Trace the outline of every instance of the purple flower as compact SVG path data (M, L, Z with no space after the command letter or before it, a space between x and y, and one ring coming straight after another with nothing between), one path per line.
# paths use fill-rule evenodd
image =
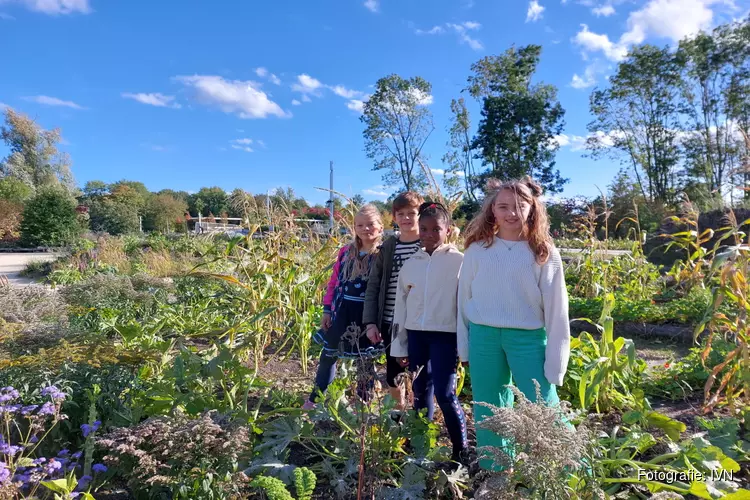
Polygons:
M0 403L5 403L17 399L19 396L19 392L12 387L8 386L0 389Z
M10 471L5 463L5 462L0 461L0 484L1 484L7 481L10 477Z
M89 436L89 434L95 433L99 428L101 425L101 421L96 420L92 425L85 424L81 425L81 429L83 433L83 437L85 438Z
M33 435L30 439L30 442L35 444L36 443L40 440L39 439L37 435Z
M45 388L41 391L41 396L50 396L54 400L63 400L66 398L66 394L59 390L56 386L52 385Z
M82 452L80 451L76 452L72 455L72 457L73 459L78 460L81 458L82 454Z
M103 464L94 464L92 467L93 472L98 473L103 473L107 472L108 468Z
M91 481L92 481L93 477L88 475L83 475L79 480L76 489L78 490L82 490L87 488Z
M21 405L16 404L14 405L6 405L0 406L0 415L5 414L13 414L18 412L18 411L21 407Z
M16 446L9 444L11 443L6 443L2 436L0 436L0 455L14 456L18 453L23 449L21 446Z
M61 457L69 455L70 453L68 449L63 449L58 453L58 457Z
M44 470L47 475L53 475L59 471L62 467L62 463L59 462L54 459L51 459L48 464L44 467Z
M56 410L56 409L55 405L50 402L46 402L48 403L44 403L44 404L38 412L39 415L54 415Z
M44 463L46 462L46 458L42 457L37 459L36 459L32 462L36 465L39 465Z
M40 406L36 405L31 405L27 406L22 406L21 411L22 415L29 415L35 411Z

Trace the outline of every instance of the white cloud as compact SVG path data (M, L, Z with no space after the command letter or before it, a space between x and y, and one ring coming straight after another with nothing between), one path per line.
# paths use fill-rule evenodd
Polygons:
M219 76L205 75L196 75L192 76L177 76L176 80L192 88L195 92L197 100L207 105L217 107L226 113L236 113L240 118L247 119L265 118L269 116L290 117L290 113L286 112L276 103L271 100L266 93L261 90L259 84L251 81L227 80Z
M433 96L430 94L426 94L418 89L414 88L411 93L413 94L419 105L428 106L433 103Z
M736 7L733 0L649 0L643 7L630 13L627 23L628 30L622 34L617 42L611 41L607 35L592 33L584 23L581 31L573 38L573 42L589 52L602 51L608 59L615 61L623 60L630 46L642 43L649 38L667 39L675 43L687 36L711 27L714 23L714 6L718 7L722 6L730 11L734 11ZM611 12L605 6L598 11L600 15L610 15L615 12L613 7Z
M352 99L361 96L362 92L354 90L348 89L341 85L329 86L327 87L337 95L346 99Z
M616 44L610 41L608 36L591 32L586 24L582 24L581 29L573 39L573 43L582 47L585 51L592 52L602 51L609 60L618 61L623 60L627 53L627 48L621 44Z
M257 144L265 149L266 145L263 140L256 140L256 144Z
M0 102L0 111L3 110L8 109L12 109L11 106L8 105L4 103Z
M125 98L132 99L144 104L160 107L164 107L181 108L180 104L173 102L176 98L174 96L170 96L159 93L121 93L122 97Z
M247 146L243 146L235 144L233 144L231 145L232 149L244 151L250 153L254 152L255 151L251 148Z
M292 105L294 106L298 106L302 104L299 100L295 99L294 98L291 102Z
M531 0L528 6L527 13L526 22L535 22L542 18L545 7L541 6L537 0Z
M554 136L553 141L555 143L560 147L565 147L569 145L570 145L571 141L569 136L565 134L562 134Z
M244 145L249 145L253 143L253 140L248 138L244 138L240 139L236 139L232 141L231 142L235 144Z
M87 14L93 12L89 4L89 0L0 0L0 4L9 1L19 3L23 5L30 10L50 15L64 15L77 13Z
M281 85L282 82L281 81L279 77L278 77L274 74L270 74L268 78L270 82L274 84L275 85Z
M583 76L579 76L576 72L573 76L571 83L571 87L578 89L585 89L594 86L596 83L596 64L590 64L585 68Z
M297 83L291 85L292 90L298 92L305 94L316 94L323 85L320 81L306 74L302 74L297 76Z
M364 100L352 99L346 103L347 108L353 111L360 113L362 113L364 108Z
M386 198L390 195L386 192L375 189L364 189L361 191L365 194L372 196L383 198Z
M432 168L430 169L433 175L439 176L443 176L445 175L445 171L444 169L440 169Z
M302 102L307 102L307 103L311 102L311 98L308 95L304 94L301 98Z
M28 101L33 102L44 105L53 106L67 107L80 110L86 109L72 101L68 101L60 99L55 97L51 97L42 95L37 96L32 96L24 97L23 99Z
M274 74L269 72L267 68L263 67L259 67L255 69L256 75L261 78L266 78L272 83L276 85L281 85L281 80Z
M474 50L482 50L484 47L482 43L468 34L468 31L478 30L482 25L476 22L468 21L460 24L447 24L448 27L452 29L458 36L461 43L465 43Z
M610 4L606 4L608 5L598 6L592 9L593 14L598 17L608 17L616 13L615 8Z
M478 30L482 27L480 23L472 21L466 21L459 24L451 23L447 23L444 25L436 25L428 30L414 29L414 33L418 35L442 35L451 32L455 33L461 43L465 43L474 50L482 50L484 47L481 41L470 36L468 32Z
M380 4L379 6L380 2L379 0L366 0L363 4L367 9L374 13L378 12L379 10Z
M432 29L426 30L416 29L415 32L418 35L434 35L441 34L445 33L444 27L437 25L431 28Z

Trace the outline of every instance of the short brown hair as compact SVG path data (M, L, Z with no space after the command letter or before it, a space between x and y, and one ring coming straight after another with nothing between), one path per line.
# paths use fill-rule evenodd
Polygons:
M419 194L413 191L407 191L397 195L392 204L392 212L395 217L397 211L407 208L413 208L418 210L421 204L424 203L424 198Z

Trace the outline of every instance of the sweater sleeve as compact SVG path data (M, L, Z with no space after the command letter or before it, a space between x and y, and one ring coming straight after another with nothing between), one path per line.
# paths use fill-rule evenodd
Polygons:
M326 293L323 299L324 313L330 314L332 311L331 307L332 305L335 289L338 284L338 280L341 263L347 249L346 245L339 250L336 261L333 266L332 273L328 283Z
M542 268L540 280L540 287L542 295L544 312L544 320L548 338L546 349L546 356L544 370L545 376L550 383L561 387L566 372L570 353L570 331L568 309L568 297L561 257L557 249L553 248L548 261Z
M363 312L363 325L375 324L379 329L378 320L380 312L379 310L380 290L382 283L384 263L385 243L380 249L376 257L369 274L367 287L365 293L365 298Z
M474 252L467 250L463 258L463 263L459 273L457 307L458 311L457 326L457 341L459 358L466 363L469 359L469 320L466 313L466 308L468 303L471 299L471 284L474 278L475 274Z
M405 326L407 317L407 299L410 289L406 283L406 276L408 272L408 260L400 271L396 293L393 326L393 334L391 346L391 356L396 357L408 357L408 333Z

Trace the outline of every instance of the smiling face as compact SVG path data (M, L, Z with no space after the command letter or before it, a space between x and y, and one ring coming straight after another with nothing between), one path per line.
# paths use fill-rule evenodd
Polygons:
M417 207L408 206L394 212L394 219L400 230L408 233L417 231L418 211Z
M375 243L381 235L383 229L379 220L374 216L363 214L358 214L355 218L355 233L363 243L365 249L370 249Z
M500 236L507 235L522 235L531 210L531 205L521 197L516 195L511 189L502 189L497 195L492 206L492 212L499 228Z
M449 234L449 228L447 222L441 218L433 216L427 216L423 215L419 220L419 229L420 241L426 252L430 254L437 248L445 243Z

